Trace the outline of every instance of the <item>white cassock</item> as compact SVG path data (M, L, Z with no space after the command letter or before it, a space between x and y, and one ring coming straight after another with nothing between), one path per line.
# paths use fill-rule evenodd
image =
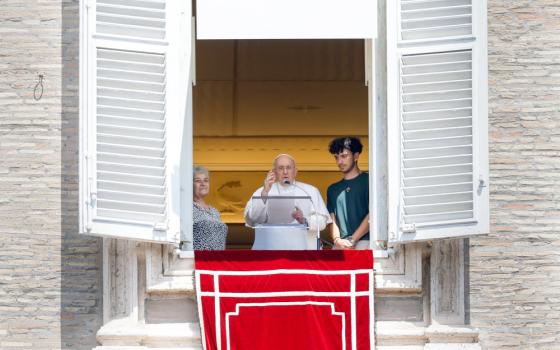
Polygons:
M251 199L247 202L244 213L245 222L247 226L255 227L255 241L252 248L254 250L313 250L317 249L317 230L321 231L332 221L319 191L316 187L300 182L294 182L294 184L282 185L274 182L267 196L279 196L310 197L312 201L295 199L297 207L302 211L308 225L307 229L303 227L275 227L257 226L260 224L266 224L268 219L267 206L265 202L261 199ZM253 197L260 196L263 189L262 186L254 192ZM292 224L299 224L294 218ZM302 240L297 237L304 237Z

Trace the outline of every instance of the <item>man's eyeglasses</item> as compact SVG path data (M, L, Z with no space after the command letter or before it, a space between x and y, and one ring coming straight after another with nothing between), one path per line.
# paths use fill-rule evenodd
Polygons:
M276 167L276 170L282 171L287 170L285 171L289 171L293 170L293 167L292 166L280 166Z

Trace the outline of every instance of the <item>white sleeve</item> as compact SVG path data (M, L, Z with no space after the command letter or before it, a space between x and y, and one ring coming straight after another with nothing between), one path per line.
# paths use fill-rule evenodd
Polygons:
M314 232L323 230L327 224L332 222L331 218L328 212L325 204L318 189L312 186L312 198L315 205L316 212L312 212L307 218L309 229L307 230Z
M308 231L315 232L323 230L326 226L326 222L327 220L323 215L315 213L311 213L307 219L308 225Z
M245 208L244 213L245 222L247 226L255 226L256 224L265 223L267 219L266 207L265 203L261 200L253 200L252 197L254 196L261 196L262 187L253 193L253 195L248 201Z

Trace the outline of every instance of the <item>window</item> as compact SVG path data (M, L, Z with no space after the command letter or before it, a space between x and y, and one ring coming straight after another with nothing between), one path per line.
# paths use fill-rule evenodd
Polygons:
M378 239L399 242L463 236L488 232L487 66L486 59L486 2L465 0L387 0L387 13L380 12L387 24L387 60L382 60L385 37L377 37L376 30L357 26L353 34L328 32L312 34L317 38L349 37L366 39L366 79L369 86L370 142L370 167L372 235ZM190 2L173 1L81 0L80 96L80 232L129 239L178 243L182 227L188 237L192 220L192 85L194 81L193 28ZM350 13L361 13L357 22L363 23L363 11L354 11L372 2L355 1L342 3ZM265 28L249 27L254 38L273 35ZM311 35L302 29L282 36L295 39ZM198 24L202 35L220 35L211 27ZM370 9L371 28L377 28L377 9ZM201 9L201 15L212 17L209 0ZM386 72L387 84L378 79L380 71ZM245 0L239 3L256 6L254 2ZM310 19L320 22L326 18L316 16ZM306 21L306 28L324 28L319 25L314 27ZM384 109L386 95L387 116L381 115Z

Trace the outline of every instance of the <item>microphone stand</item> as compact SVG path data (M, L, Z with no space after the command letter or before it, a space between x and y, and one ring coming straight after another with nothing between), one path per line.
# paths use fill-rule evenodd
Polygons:
M318 220L317 216L319 215L317 211L317 209L311 195L303 188L295 183L295 179L293 183L288 180L284 180L282 183L291 185L301 190L309 197L313 207L313 211L316 217L316 232L317 250L321 250L321 242L319 226Z

